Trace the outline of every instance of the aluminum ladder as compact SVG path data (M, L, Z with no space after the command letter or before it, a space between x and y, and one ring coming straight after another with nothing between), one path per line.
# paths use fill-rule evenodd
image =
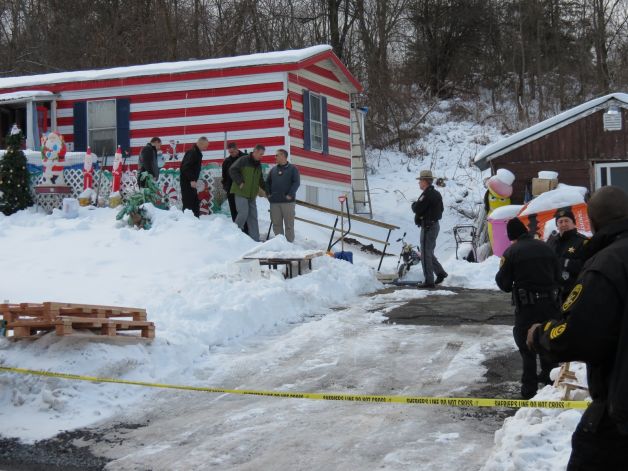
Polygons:
M357 105L354 97L351 102L351 165L353 213L356 214L368 215L369 219L373 217L370 191L368 179L368 170L366 160L363 121L364 112Z

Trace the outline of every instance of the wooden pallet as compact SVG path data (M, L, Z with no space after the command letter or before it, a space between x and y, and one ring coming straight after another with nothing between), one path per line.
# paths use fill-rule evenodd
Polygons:
M121 331L139 331L142 338L154 338L155 327L153 322L148 322L145 309L124 307L48 302L39 304L33 303L7 304L0 304L0 314L7 322L7 332L12 329L14 338L30 338L37 336L39 332L55 331L56 335L70 335L76 330L89 330L99 335L114 336Z

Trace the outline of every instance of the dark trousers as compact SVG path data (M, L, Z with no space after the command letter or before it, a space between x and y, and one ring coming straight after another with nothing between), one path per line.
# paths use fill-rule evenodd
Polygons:
M549 375L552 369L559 365L548 360L543 356L537 354L528 349L526 343L528 330L535 323L543 323L553 318L558 318L560 315L555 301L547 299L539 301L535 304L517 308L515 315L516 322L513 331L513 337L520 353L522 360L523 371L521 378L521 395L526 399L535 395L538 387L538 383L551 384L550 376ZM537 356L539 357L541 370L537 375Z
M235 201L235 196L233 193L227 192L227 197L230 211L233 223L235 221L238 213ZM249 224L245 223L243 229L242 229L244 233L248 234L248 225Z
M188 209L192 211L197 218L200 214L200 203L198 199L198 194L196 190L190 186L190 182L185 182L186 185L182 184L181 189L182 200L183 210ZM187 184L187 188L185 187Z
M428 227L422 226L420 236L421 257L422 267L424 275L424 282L427 284L434 284L434 275L443 277L447 275L445 271L434 254L437 239L440 227L438 222L434 222Z
M572 437L572 453L568 464L567 471L623 470L628 469L626 457L628 446L628 435L620 434L615 424L606 413L606 406L604 402L594 401L586 410Z
M552 369L558 365L547 360L542 356L540 356L541 371L537 376L537 354L528 349L526 343L527 335L530 325L516 326L513 329L513 336L522 358L523 370L521 378L521 393L524 398L528 399L535 395L537 391L538 383L551 384L550 376L549 375Z

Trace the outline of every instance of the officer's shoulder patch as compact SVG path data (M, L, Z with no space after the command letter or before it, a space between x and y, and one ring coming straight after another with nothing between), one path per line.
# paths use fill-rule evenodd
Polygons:
M570 309L571 307L576 301L579 297L582 291L583 287L582 283L577 283L574 287L566 299L562 306L562 311L564 312Z
M553 328L550 332L550 340L553 340L563 334L566 329L566 325L567 324L563 323Z

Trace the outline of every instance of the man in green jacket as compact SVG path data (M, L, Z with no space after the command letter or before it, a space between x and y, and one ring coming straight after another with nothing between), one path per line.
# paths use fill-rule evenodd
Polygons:
M229 174L233 182L230 191L235 197L237 215L235 222L242 231L247 223L249 236L255 241L259 241L259 231L256 199L260 191L264 192L264 183L261 165L261 159L265 151L265 147L258 143L251 154L242 156L230 167Z

